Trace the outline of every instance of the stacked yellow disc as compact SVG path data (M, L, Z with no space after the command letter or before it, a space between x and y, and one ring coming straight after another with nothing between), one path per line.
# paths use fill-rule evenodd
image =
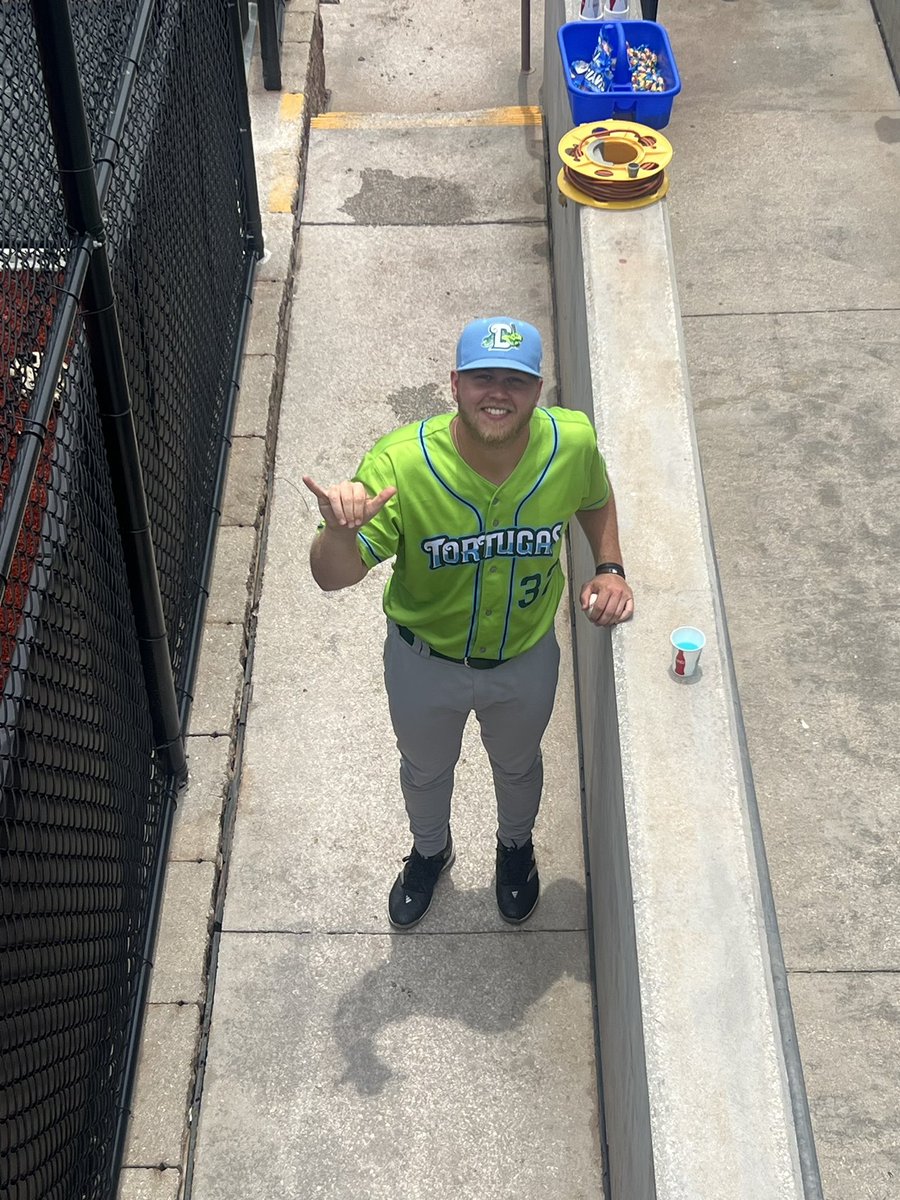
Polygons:
M563 163L557 181L561 194L577 202L599 208L624 210L646 206L662 198L668 190L668 178L665 171L673 155L671 143L657 130L634 122L609 120L584 123L567 132L559 142L558 151Z

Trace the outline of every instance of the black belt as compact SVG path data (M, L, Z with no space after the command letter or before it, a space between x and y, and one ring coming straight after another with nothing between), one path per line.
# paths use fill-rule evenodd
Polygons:
M429 647L431 657L470 667L474 669L491 669L501 664L505 660L467 657L463 658L455 658L438 652ZM416 636L408 627L397 625L398 632L403 640L412 647Z

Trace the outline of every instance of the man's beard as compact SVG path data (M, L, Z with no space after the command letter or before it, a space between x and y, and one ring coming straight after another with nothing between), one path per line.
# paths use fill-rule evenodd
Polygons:
M515 440L530 423L532 413L523 414L514 424L493 431L489 425L485 428L475 423L461 407L457 411L460 420L473 440L484 446L497 447L504 446Z

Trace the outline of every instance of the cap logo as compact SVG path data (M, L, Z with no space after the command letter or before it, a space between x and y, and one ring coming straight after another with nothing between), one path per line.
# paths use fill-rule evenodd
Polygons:
M504 322L495 322L488 327L488 333L481 343L484 349L498 351L508 351L518 348L524 340L523 335L517 331L515 324Z

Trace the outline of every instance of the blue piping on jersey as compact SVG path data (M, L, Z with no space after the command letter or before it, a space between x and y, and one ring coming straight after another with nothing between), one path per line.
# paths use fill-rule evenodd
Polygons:
M485 530L483 518L478 509L453 490L439 474L430 460L424 438L424 430L427 420L423 420L419 427L419 439L425 462L437 481L447 490L449 494L472 511L478 520L478 532L482 534ZM482 573L482 565L480 561L476 568L474 586L472 615L466 645L464 658L470 655L475 632L478 608L479 593Z
M541 485L547 474L557 452L559 441L558 424L547 409L538 409L535 411L543 413L549 418L553 427L554 440L552 450L543 470L532 488L522 500L516 510L513 521L513 527L517 525L522 509L527 501L531 498ZM502 660L509 629L510 618L514 592L515 570L518 559L513 558L511 563L509 593L503 636L500 647L498 658Z
M376 563L380 563L384 561L375 551L371 543L361 531L357 531L357 536L364 544L371 555L375 559Z

